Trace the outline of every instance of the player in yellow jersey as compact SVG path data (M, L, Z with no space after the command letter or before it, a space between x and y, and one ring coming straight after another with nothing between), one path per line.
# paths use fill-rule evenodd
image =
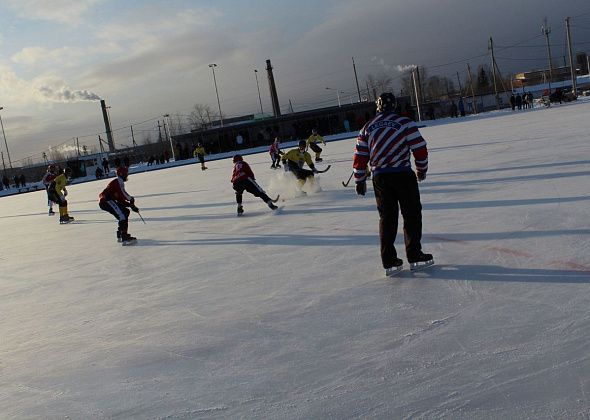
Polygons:
M321 155L323 149L317 145L318 142L322 143L325 147L325 142L322 136L318 134L316 129L312 129L312 135L307 139L306 146L310 148L315 154L315 161L320 163L323 159L319 156Z

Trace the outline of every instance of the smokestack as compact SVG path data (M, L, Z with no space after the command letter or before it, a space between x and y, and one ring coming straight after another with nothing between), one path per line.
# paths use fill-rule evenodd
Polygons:
M268 76L270 94L271 96L271 101L273 109L273 113L275 117L276 117L281 115L279 103L273 74L272 70L273 70L271 63L268 58L266 61L267 66L266 68Z
M109 152L114 152L115 150L114 142L113 140L112 131L106 105L104 100L100 100L101 107L105 126L105 130L107 135L107 140L109 148Z

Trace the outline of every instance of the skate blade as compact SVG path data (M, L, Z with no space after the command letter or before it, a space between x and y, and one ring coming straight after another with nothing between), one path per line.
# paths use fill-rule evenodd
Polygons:
M401 272L403 271L403 266L398 266L400 267L393 267L386 270L385 273L386 277L393 277L397 275Z
M122 246L131 246L136 244L137 243L137 239L134 240L121 242Z
M434 260L429 260L431 261L426 261L420 262L410 263L410 270L413 271L418 271L420 270L428 267L434 265Z

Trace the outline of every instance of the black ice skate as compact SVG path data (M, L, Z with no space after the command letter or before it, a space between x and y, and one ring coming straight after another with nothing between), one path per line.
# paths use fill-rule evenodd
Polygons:
M64 216L60 216L59 223L61 224L65 224L69 223L74 220L74 218L70 216L66 215L62 215Z
M272 210L276 210L278 207L274 204L273 204L272 200L271 200L267 202L268 207Z
M116 235L118 244L122 242L122 238L121 231L119 230L117 230Z
M413 271L418 270L430 266L434 264L434 260L432 254L425 254L421 252L421 253L416 256L412 258L407 258L410 265L410 269Z
M133 245L137 242L137 238L134 237L128 234L122 234L122 246L126 246Z
M315 160L315 162L321 162L324 160L320 157L316 157Z
M388 277L392 277L402 271L403 267L403 260L396 258L391 267L385 269L385 275Z
M49 209L48 215L51 216L55 214L56 213L52 210L54 209Z
M244 213L244 209L243 209L242 205L238 205L237 210L237 215L240 216Z

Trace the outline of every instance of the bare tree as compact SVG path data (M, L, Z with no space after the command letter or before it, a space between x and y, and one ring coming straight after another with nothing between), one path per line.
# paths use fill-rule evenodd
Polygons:
M369 94L375 97L384 92L391 92L392 88L393 78L384 72L382 71L376 75L370 74L366 75L365 81L370 91Z
M202 130L206 128L210 125L210 119L212 115L215 115L209 105L203 104L195 104L191 113L189 117L189 121L191 126L191 129L196 130Z
M169 121L170 126L169 129L172 136L173 136L187 132L190 129L187 126L191 125L191 123L187 116L177 113L170 116Z

